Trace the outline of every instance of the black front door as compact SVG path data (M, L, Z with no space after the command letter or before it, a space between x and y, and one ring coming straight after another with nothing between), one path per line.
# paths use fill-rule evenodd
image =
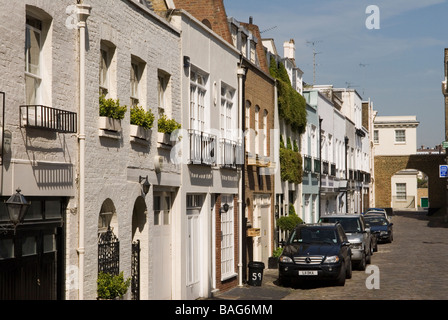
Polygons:
M0 300L55 300L60 298L60 293L58 290L60 287L58 271L61 269L58 265L58 247L60 247L60 228L52 228L36 230L28 230L18 231L16 235L0 237L0 252L2 259L0 259Z
M53 300L62 299L64 274L63 269L63 213L66 207L66 201L62 198L32 198L27 198L31 203L23 224L19 225L15 234L9 227L3 199L0 198L0 300Z

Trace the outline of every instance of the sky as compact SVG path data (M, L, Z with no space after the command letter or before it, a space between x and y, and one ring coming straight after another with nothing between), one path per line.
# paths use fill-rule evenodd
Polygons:
M279 54L283 56L283 42L294 39L296 46L296 64L304 73L304 81L310 84L314 82L313 49L316 54L316 85L332 85L338 88L352 88L357 90L364 100L370 99L379 116L414 115L420 123L417 129L417 146L433 147L443 142L445 137L445 122L444 101L440 85L444 79L444 50L448 45L448 0L315 0L311 1L295 0L224 0L227 16L232 17L241 22L248 22L250 15L262 33L262 38L273 38ZM370 5L376 6L377 11L367 10Z

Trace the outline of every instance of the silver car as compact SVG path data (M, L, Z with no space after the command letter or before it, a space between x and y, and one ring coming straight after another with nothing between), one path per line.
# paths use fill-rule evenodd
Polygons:
M371 260L371 256L373 253L373 239L371 235L370 230L366 225L363 216L359 214L348 214L342 215L330 215L321 217L320 222L339 222L344 230L350 243L352 254L352 262L361 270L365 270L366 264L370 264Z

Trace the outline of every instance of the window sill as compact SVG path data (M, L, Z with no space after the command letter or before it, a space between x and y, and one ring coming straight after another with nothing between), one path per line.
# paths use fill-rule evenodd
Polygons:
M238 274L234 272L232 273L231 273L224 275L221 277L221 281L224 281L237 277Z

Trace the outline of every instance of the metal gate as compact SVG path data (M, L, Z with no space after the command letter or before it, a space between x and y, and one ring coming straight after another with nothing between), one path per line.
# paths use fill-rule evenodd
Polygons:
M98 272L108 273L112 275L119 275L119 240L115 235L110 227L108 227L107 231L99 235L98 244Z
M132 260L131 281L131 286L132 300L140 300L140 241L138 240L132 243Z

